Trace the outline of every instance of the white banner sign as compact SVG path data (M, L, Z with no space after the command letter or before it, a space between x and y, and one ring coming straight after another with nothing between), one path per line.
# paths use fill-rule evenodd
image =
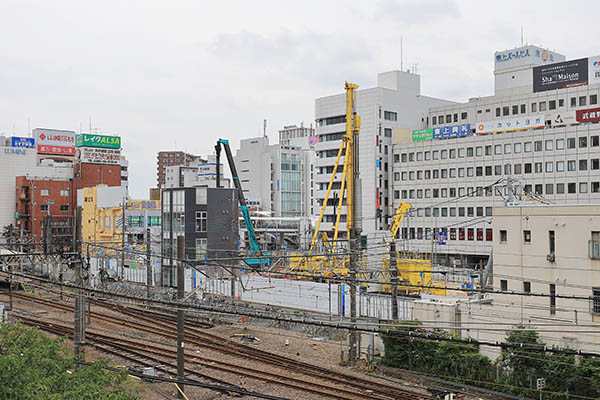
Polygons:
M484 122L479 122L471 125L475 127L477 135L500 132L505 132L537 128L543 128L545 124L543 115L535 115L533 116L527 116L510 118Z
M78 157L82 163L107 164L118 165L120 158L120 149L95 148L93 147L79 147L77 149Z

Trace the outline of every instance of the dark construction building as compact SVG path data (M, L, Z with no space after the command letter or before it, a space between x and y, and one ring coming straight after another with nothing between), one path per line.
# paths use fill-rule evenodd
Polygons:
M237 256L239 235L238 220L239 213L237 196L234 189L223 188L190 187L186 188L170 188L162 190L162 251L163 257L162 286L176 286L176 261L171 264L171 258L177 260L177 236L183 236L185 245L185 258L189 264L196 265L214 275L215 273L222 275L224 270L211 261L207 266L206 259L224 258L222 264L226 266L231 262L229 258Z

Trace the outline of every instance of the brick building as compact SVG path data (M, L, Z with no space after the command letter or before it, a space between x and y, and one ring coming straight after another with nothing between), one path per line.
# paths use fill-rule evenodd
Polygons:
M73 167L73 187L72 200L74 204L77 204L77 190L87 187L93 187L97 185L105 185L110 187L117 186L121 186L122 182L121 169L121 165L82 163L75 163Z
M157 187L161 188L165 185L166 171L166 167L170 166L183 165L188 166L195 165L199 163L206 163L206 161L199 156L197 156L180 151L160 151L157 156Z
M16 181L16 208L15 218L17 224L16 228L22 236L31 238L34 242L43 243L44 224L50 224L53 239L52 244L56 247L65 247L69 245L72 239L72 223L74 204L72 196L73 188L73 180L56 178L30 178L26 176L17 176Z

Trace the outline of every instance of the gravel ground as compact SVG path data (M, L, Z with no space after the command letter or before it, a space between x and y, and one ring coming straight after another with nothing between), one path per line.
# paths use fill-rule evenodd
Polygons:
M242 339L231 335L239 334L252 335L260 340L248 344L253 347L319 366L376 381L375 377L367 377L364 372L340 366L340 344L332 341L315 339L290 331L265 327L240 324L216 326L206 331L237 341ZM211 376L245 388L249 390L291 399L316 399L316 395L298 391L278 385L236 375L188 363L186 366ZM192 350L199 356L230 363L236 366L246 367L250 370L280 373L301 379L306 382L314 382L315 378L286 371L282 371L277 367L204 348L185 347L188 350ZM92 319L88 329L99 332L132 337L166 345L175 350L175 344L161 337L136 330L132 328ZM151 384L132 378L128 384L132 389L137 390L142 399L177 399L176 387L169 383ZM59 321L69 325L73 323L73 315L65 311L53 309L27 301L14 299L14 309L34 313L37 317ZM225 399L231 396L204 389L186 387L186 393L190 399ZM113 357L89 347L86 350L86 360L91 361L97 359L111 357L114 365L132 365L129 361ZM100 307L92 306L92 311L100 312L107 315L118 315L114 312ZM0 301L8 302L5 294L0 294ZM72 349L72 342L66 341L67 346ZM200 379L196 377L188 377L192 379ZM52 299L56 297L44 296Z

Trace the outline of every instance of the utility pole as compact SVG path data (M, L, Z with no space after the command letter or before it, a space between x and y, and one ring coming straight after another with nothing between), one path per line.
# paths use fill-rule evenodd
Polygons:
M177 379L183 381L184 379L184 319L185 317L183 308L184 294L184 264L182 260L185 258L185 243L184 236L180 235L177 238L178 265L177 272L177 297L178 301L177 318ZM182 383L180 386L179 398L184 400L184 387Z
M83 347L85 344L85 295L83 289L77 289L77 296L75 297L74 312L74 351L76 356L83 352ZM80 206L75 209L75 216L73 220L72 254L72 266L75 273L76 283L79 287L83 285L83 273L81 251L81 242L80 238L81 232L81 216L82 210Z
M150 302L151 294L151 288L153 281L153 275L151 259L151 229L148 227L146 230L146 247L147 245L146 254L146 266L147 272L146 277L147 281L146 285L147 291L147 298Z
M126 199L124 196L122 204L122 244L121 265L121 272L119 277L121 281L122 280L124 271L125 251L126 235L126 218L125 214L126 206Z
M397 284L398 280L398 275L396 255L396 247L393 238L390 244L390 261L391 283L392 309L392 320L394 321L398 320L398 302L397 298L398 286Z

